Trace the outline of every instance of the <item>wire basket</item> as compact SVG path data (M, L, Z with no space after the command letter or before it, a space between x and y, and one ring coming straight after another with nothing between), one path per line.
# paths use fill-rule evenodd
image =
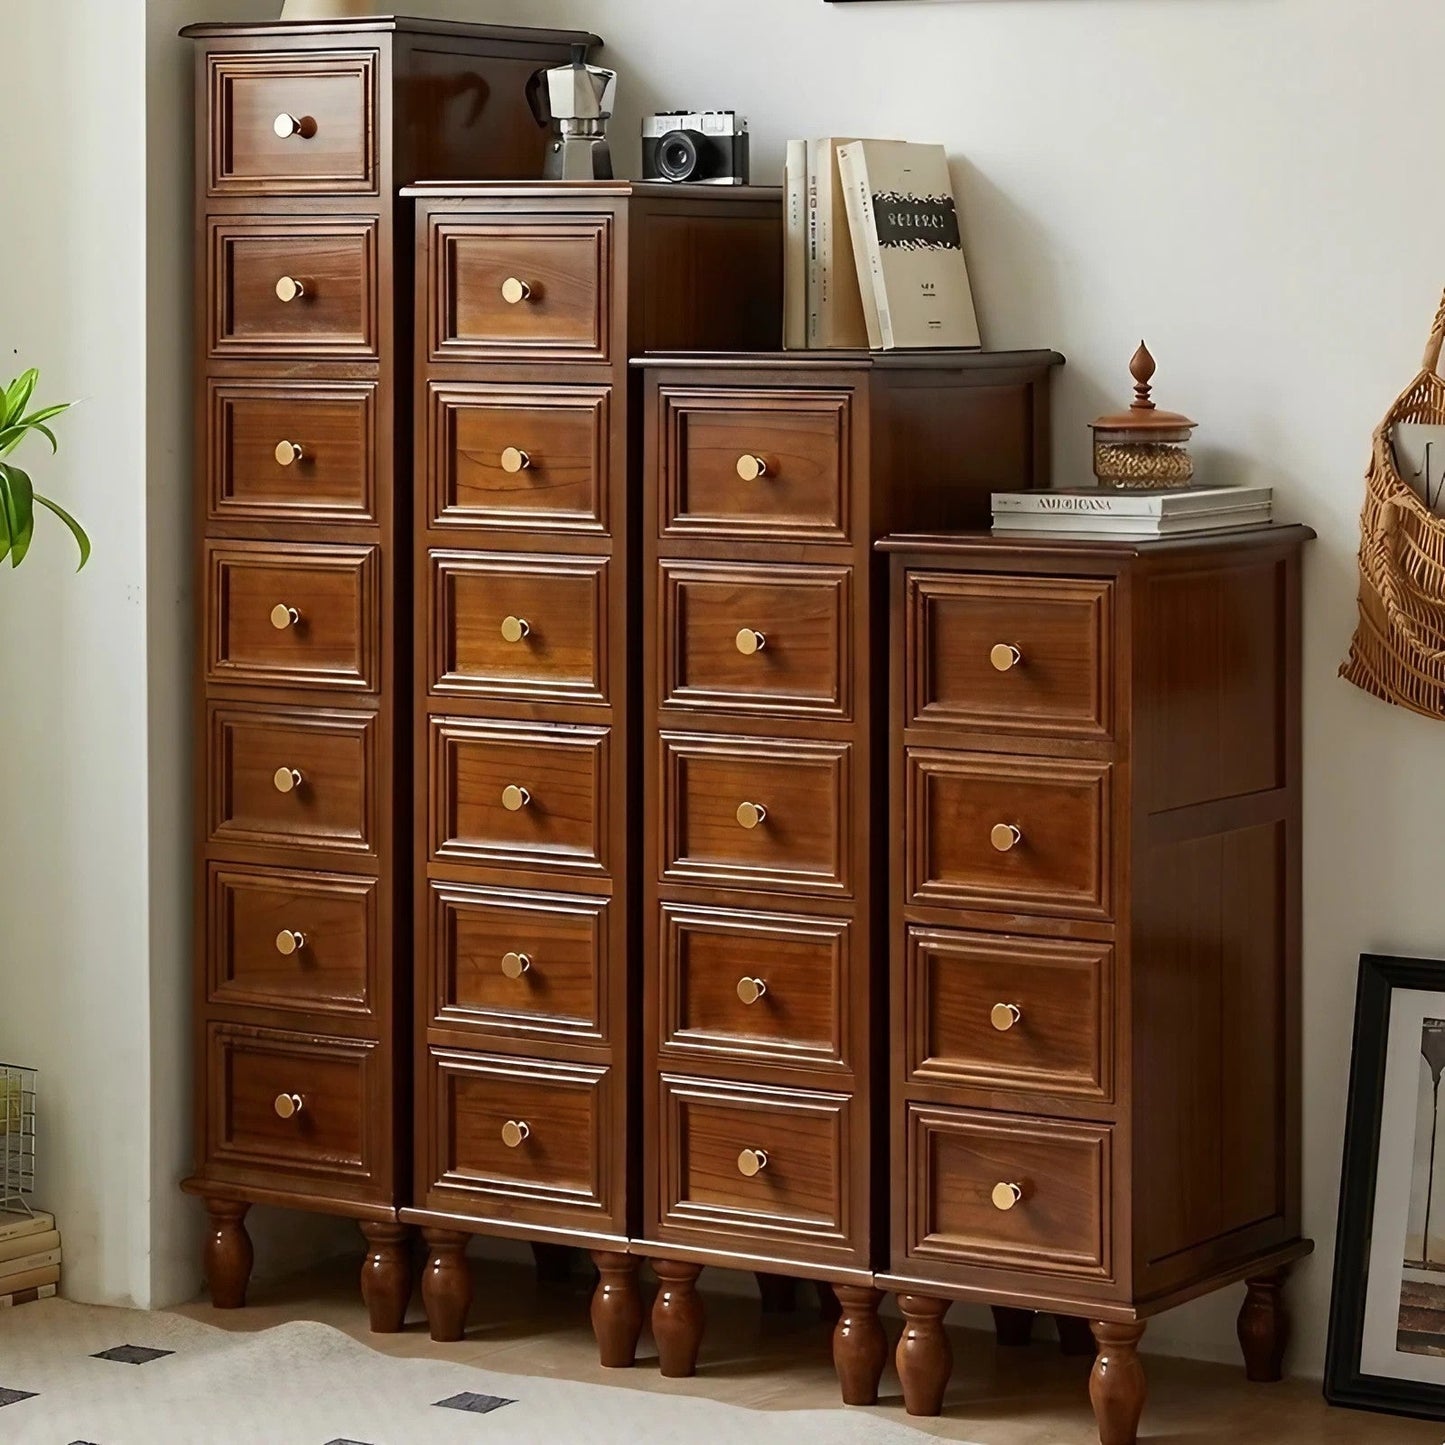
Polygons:
M36 1071L30 1068L0 1063L0 1210L31 1212L28 1200L33 1192L35 1172L36 1108Z

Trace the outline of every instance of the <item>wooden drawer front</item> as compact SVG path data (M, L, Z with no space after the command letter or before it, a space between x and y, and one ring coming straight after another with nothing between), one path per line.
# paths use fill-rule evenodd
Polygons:
M660 525L663 534L725 536L755 540L797 540L845 542L849 539L851 392L725 392L662 389L664 468ZM746 459L762 460L767 470L755 479L743 479L738 466L751 471Z
M272 1168L363 1181L375 1174L381 1162L385 1134L372 1105L378 1047L375 1043L212 1023L208 1031L209 1102L209 1163Z
M607 362L610 358L611 219L599 216L548 223L526 218L511 222L434 218L430 251L434 264L433 360L497 358ZM528 291L524 299L509 300L503 289L519 281Z
M210 194L374 193L377 189L377 139L375 119L376 51L304 56L292 54L235 54L210 56Z
M678 708L724 709L753 714L805 715L844 719L851 715L851 568L663 562L661 566L661 616L662 706Z
M374 692L380 687L379 553L376 548L252 543L207 544L208 571L210 579L208 681L215 684L278 685L322 687Z
M850 782L851 744L719 737L664 733L660 736L663 807L661 874L665 879L742 888L761 887L830 894L850 893L851 823L853 807ZM746 805L765 811L762 820L750 828L740 821L739 810Z
M479 1029L597 1043L607 1042L606 992L609 904L603 900L523 893L436 882L431 883L430 950L434 972L434 1027L453 1029Z
M611 388L526 388L432 383L430 395L431 459L431 515L434 526L604 535L609 529L610 454Z
M375 854L376 845L375 713L303 709L276 710L213 706L210 711L209 828L212 845L248 844Z
M214 1004L368 1016L375 1012L378 984L377 887L375 880L336 874L268 870L212 864L209 870L210 1001Z
M661 1127L659 1173L662 1183L661 1226L724 1229L739 1240L785 1237L837 1244L849 1241L848 1113L851 1099L841 1094L731 1086L666 1074L661 1077ZM766 1161L751 1177L743 1170L755 1167L760 1156Z
M512 1204L556 1207L602 1215L611 1209L610 1143L614 1121L609 1069L556 1063L542 1060L431 1050L428 1065L435 1134L435 1179L428 1193L436 1206L449 1199L454 1209L459 1198L483 1201L486 1212L505 1211L510 1218Z
M432 858L443 861L498 863L602 874L608 870L607 778L610 735L608 728L510 725L463 719L431 720ZM510 787L526 793L521 807L509 809L516 795L503 796Z
M907 758L907 846L909 895L915 902L1105 918L1111 915L1111 767L1107 763L911 750ZM995 845L994 829L1018 829L1019 840L1004 850Z
M909 1258L1105 1279L1112 1278L1110 1238L1111 1130L1105 1126L909 1106L906 1121L908 1148L907 1246ZM1000 1208L993 1194L999 1185L1017 1187L1021 1196L1010 1208Z
M211 408L210 518L216 521L347 522L377 522L375 382L275 382L213 381L210 386Z
M575 559L558 556L432 552L432 689L436 694L495 696L539 701L605 704L608 700L609 562L604 558Z
M850 924L844 920L662 904L660 914L660 1046L664 1055L770 1062L814 1068L846 1069L849 1032Z
M907 1070L913 1080L996 1090L1022 1090L1112 1099L1113 951L1108 945L913 928L908 932L906 962Z
M279 218L220 217L210 219L211 286L210 352L218 360L229 356L375 360L378 354L377 305L377 223L375 219L292 220ZM276 289L287 280L301 283L305 293L285 302Z
M1013 733L1107 737L1112 723L1112 582L1101 580L1004 577L911 572L908 576L908 677L910 717L913 724Z

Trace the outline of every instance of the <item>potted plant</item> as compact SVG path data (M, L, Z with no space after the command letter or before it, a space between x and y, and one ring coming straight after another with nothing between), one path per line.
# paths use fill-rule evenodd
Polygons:
M50 443L53 454L59 450L57 440L48 423L70 408L71 403L59 403L27 413L40 373L32 367L0 391L0 562L8 555L13 567L18 567L27 554L32 539L36 503L59 517L75 538L80 554L79 571L90 557L91 545L86 533L74 517L53 500L35 491L30 476L7 458L31 433L38 433Z

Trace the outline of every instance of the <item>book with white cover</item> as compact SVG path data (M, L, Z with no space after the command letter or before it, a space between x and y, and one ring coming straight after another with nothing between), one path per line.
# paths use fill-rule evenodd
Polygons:
M25 1290L0 1293L0 1310L55 1297L57 1290L56 1284L52 1283Z
M0 1210L0 1243L27 1236L47 1233L55 1228L54 1216L48 1213L23 1214Z
M814 349L863 348L869 343L859 282L846 215L838 157L840 149L851 141L831 136L807 141L810 244L809 248L807 345Z
M785 250L784 283L785 311L783 345L786 350L807 348L808 203L807 144L805 140L791 140L787 143L785 167Z
M1097 487L998 493L992 495L993 513L1058 514L1081 514L1111 516L1176 516L1268 505L1272 500L1272 488L1268 486L1230 486L1155 492L1133 492Z
M927 348L978 348L981 343L946 153L942 146L865 139L845 145L839 153L840 178L852 197L848 201L850 220L857 216L853 247L861 286L871 289L878 319L876 349Z
M21 1236L0 1242L0 1273L12 1267L10 1262L43 1251L59 1251L61 1244L59 1232L52 1229Z
M62 1261L61 1249L57 1247L32 1253L0 1263L0 1290L8 1289L10 1280L15 1276L54 1265L59 1265Z
M1037 536L1078 536L1132 538L1155 538L1267 525L1273 520L1273 507L1266 504L1242 509L1169 517L1113 516L1098 514L1057 513L1047 514L995 514L993 528L995 532L1026 533Z

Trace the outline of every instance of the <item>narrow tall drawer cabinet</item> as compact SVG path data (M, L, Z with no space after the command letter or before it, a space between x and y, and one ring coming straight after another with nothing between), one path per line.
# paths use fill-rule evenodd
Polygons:
M639 406L628 358L647 349L692 345L734 351L772 341L781 315L782 220L778 190L613 183L417 187L415 537L415 1139L413 1203L402 1219L423 1226L430 1252L422 1290L434 1339L461 1338L473 1288L462 1254L472 1233L590 1248L602 1279L592 1308L605 1364L629 1362L641 1319L626 1252L637 1218L637 881L643 861L636 734L642 627L638 597Z
M194 25L182 33L196 40L196 478L199 686L197 702L196 1169L184 1187L204 1198L211 1220L204 1265L216 1305L243 1304L253 1256L244 1217L256 1202L357 1218L371 1246L362 1281L375 1330L399 1329L412 1283L406 1233L396 1218L409 1186L410 815L410 232L397 226L397 186L425 176L539 174L546 140L525 104L528 77L596 40L584 34L379 18L351 22Z
M841 1338L876 1338L883 1192L884 1049L885 850L886 589L872 545L890 527L974 525L988 514L990 489L1042 485L1049 475L1049 389L1056 353L935 353L645 357L646 483L642 497L643 573L642 817L636 866L644 881L641 930L643 1173L641 1232L630 1247L662 1280L652 1319L664 1374L691 1374L704 1331L696 1278L707 1264L818 1281L836 1288ZM851 1364L842 1372L845 1399L866 1397Z
M1103 1445L1133 1445L1145 1396L1137 1348L1149 1316L1223 1286L1248 1282L1238 1333L1251 1379L1279 1379L1285 1332L1281 1290L1288 1268L1311 1248L1300 1232L1300 560L1308 529L1278 526L1209 536L1134 543L980 535L891 537L891 893L890 1030L891 1262L877 1283L897 1292L905 1324L896 1359L910 1413L938 1414L951 1365L942 1319L953 1298L1000 1307L1016 1338L1033 1310L1088 1320L1098 1346L1090 1389Z

